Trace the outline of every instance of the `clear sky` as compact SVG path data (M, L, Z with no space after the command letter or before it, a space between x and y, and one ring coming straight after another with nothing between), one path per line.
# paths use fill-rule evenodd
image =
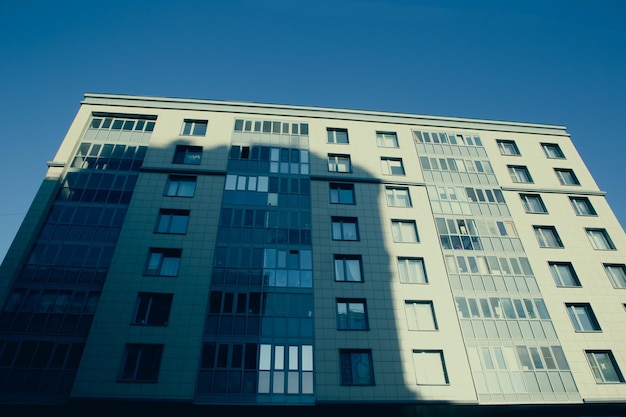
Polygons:
M195 98L348 108L564 125L621 222L626 226L626 197L621 164L626 154L626 137L621 130L626 119L626 0L591 0L292 0L62 1L0 0L0 139L2 143L0 174L2 201L0 208L0 260L4 256L46 172L46 161L52 160L86 92Z

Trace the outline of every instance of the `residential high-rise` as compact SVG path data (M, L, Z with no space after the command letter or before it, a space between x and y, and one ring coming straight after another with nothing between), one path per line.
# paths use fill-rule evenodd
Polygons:
M87 94L0 269L0 402L6 404L93 404L115 400L182 404L329 406L378 404L445 408L446 412L501 410L500 406L527 405L526 411L555 413L555 406L598 414L592 403L624 410L626 355L626 236L562 126L425 116L368 111L217 101L97 94Z

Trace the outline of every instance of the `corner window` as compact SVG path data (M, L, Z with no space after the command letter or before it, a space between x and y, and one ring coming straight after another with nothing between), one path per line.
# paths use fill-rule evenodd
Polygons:
M196 146L177 145L176 148L173 163L178 164L198 165L201 163L202 155L202 147Z
M161 209L159 215L155 232L157 233L184 234L187 232L187 228L189 217L189 210Z
M555 168L555 171L559 180L562 185L580 185L579 181L575 175L572 169L567 169Z
M556 159L564 159L565 157L563 153L558 144L550 143L542 143L541 145L547 158Z
M423 259L421 258L399 257L397 261L400 283L416 284L424 284L428 282Z
M399 148L397 136L395 132L376 132L376 139L378 147Z
M604 264L604 268L615 289L622 289L626 288L626 266L623 264Z
M517 146L516 145L515 141L511 140L497 140L498 147L502 155L513 156L517 156L521 155L519 150Z
M443 351L439 350L413 350L413 360L417 385L445 385L449 384L448 376L444 360Z
M347 129L333 128L327 128L327 142L337 144L345 144L349 143L348 137L348 133Z
M185 119L183 126L182 135L200 136L204 136L206 133L208 121L206 120L195 120Z
M157 382L163 348L162 344L127 344L125 350L119 379L122 381L135 382Z
M585 229L588 237L590 241L593 248L597 250L614 250L616 249L613 243L605 229L593 229L589 228Z
M538 194L519 194L526 213L539 213L544 214L548 212L544 204L540 195Z
M515 166L509 165L508 167L509 173L513 182L518 183L532 183L533 181L531 176L526 166Z
M342 154L328 154L328 172L335 172L346 173L351 172L351 164L350 155Z
M133 319L133 324L151 326L167 326L168 322L173 294L157 293L139 293L136 307Z
M195 193L196 186L196 182L197 178L194 176L184 176L170 175L167 182L164 194L165 196L180 197L193 197Z
M414 220L392 220L392 233L394 242L405 243L415 243L419 242L416 224Z
M597 214L591 203L587 197L570 197L571 204L577 216L593 216L597 215Z
M147 275L170 276L177 276L181 257L181 249L150 248L148 259L148 262L145 273Z
M405 310L407 319L408 329L412 331L433 331L438 329L437 323L435 318L434 309L432 301L411 301L405 301Z
M340 349L341 385L374 385L374 380L371 349Z
M337 300L337 330L368 330L368 324L366 307L366 303L365 299L348 299L342 298Z
M538 241L540 247L545 248L560 248L564 247L562 242L554 226L533 226L536 237Z
M585 353L595 379L597 383L623 383L624 379L615 359L611 351L609 350L596 351L588 350Z
M355 204L354 188L354 184L348 183L329 183L330 197L330 203L335 204Z
M393 207L411 207L412 205L410 197L409 189L406 187L386 187L386 197L388 206Z
M580 332L586 332L601 331L601 329L594 314L590 304L586 303L568 303L566 306L567 311L575 331Z
M360 255L346 255L334 254L334 271L335 281L342 282L363 282L362 269L362 259Z
M332 240L345 240L354 241L359 240L358 227L358 223L357 218L349 217L332 217Z
M580 287L581 285L576 274L572 264L568 262L549 262L549 267L553 278L557 287Z
M383 175L405 175L402 159L400 158L381 157L381 169Z

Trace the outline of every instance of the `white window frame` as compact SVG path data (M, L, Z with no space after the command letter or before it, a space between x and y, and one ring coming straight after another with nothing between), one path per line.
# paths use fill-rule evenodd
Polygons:
M556 174L558 178L561 185L572 185L576 186L580 185L580 182L572 169L560 168L554 168Z
M606 383L625 383L624 378L611 351L609 350L586 350L585 353L595 379L597 383L603 384Z
M344 173L348 173L352 172L351 160L350 155L346 154L328 154L328 171L331 172Z
M569 197L573 208L577 216L597 216L597 213L594 208L590 201L587 197L581 197L573 196Z
M208 120L185 119L183 125L182 132L181 130L181 135L188 136L205 136L206 134L208 124Z
M393 241L397 243L419 243L419 236L415 220L411 220L393 219L391 222Z
M409 188L407 187L395 187L389 186L385 188L387 204L390 207L412 207L412 205Z
M343 128L327 128L327 143L332 144L349 144L348 130Z
M547 158L552 159L565 159L565 157L559 145L554 143L541 143L542 148Z
M622 264L603 264L605 271L611 282L614 288L619 289L626 289L626 265Z
M355 201L355 192L353 183L342 183L333 182L329 183L330 203L333 204L345 204L352 205L356 204Z
M361 255L350 255L336 254L333 256L334 266L334 273L335 281L340 282L363 282L362 263L362 259Z
M358 331L369 330L367 312L366 299L338 298L336 301L337 327L338 330L356 330Z
M396 132L389 132L377 131L376 134L377 147L394 148L398 148L399 145Z
M170 175L167 182L165 190L164 195L170 197L194 197L195 193L196 185L197 181L197 177L193 176L186 176Z
M539 214L547 214L548 212L540 194L530 194L520 193L520 197L524 208L526 213Z
M399 279L401 283L412 284L428 284L428 279L423 258L407 257L398 257L397 260Z
M438 329L434 308L433 301L427 300L405 300L405 310L407 321L408 331L437 331Z
M589 303L566 303L566 307L569 317L576 332L600 332L601 328L593 311Z
M506 156L522 156L514 140L496 139L501 155Z
M557 287L581 287L581 285L572 264L569 262L548 262L551 273Z
M442 350L413 350L413 359L415 374L417 385L449 385L450 383Z
M342 241L359 241L359 236L358 219L355 217L337 217L333 216L331 219L331 232L333 240Z
M519 165L508 165L508 170L512 180L515 183L533 183L533 180L527 167Z
M605 229L595 228L586 228L585 230L590 242L593 249L598 250L615 250L616 248L613 242Z
M402 158L386 157L380 157L381 168L382 174L385 175L402 176L406 175L405 170L403 164Z
M545 248L564 248L563 244L554 226L533 226L535 235L538 241L540 247Z

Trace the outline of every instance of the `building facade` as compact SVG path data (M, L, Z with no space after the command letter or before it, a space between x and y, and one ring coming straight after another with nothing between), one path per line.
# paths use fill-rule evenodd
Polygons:
M626 400L626 310L626 236L562 126L451 118L352 110L199 100L97 94L87 94L0 269L0 402L6 404L71 404L110 401L203 405L309 406L382 405L469 407L481 411L521 405L552 413L557 406L581 412L592 405L618 407Z

